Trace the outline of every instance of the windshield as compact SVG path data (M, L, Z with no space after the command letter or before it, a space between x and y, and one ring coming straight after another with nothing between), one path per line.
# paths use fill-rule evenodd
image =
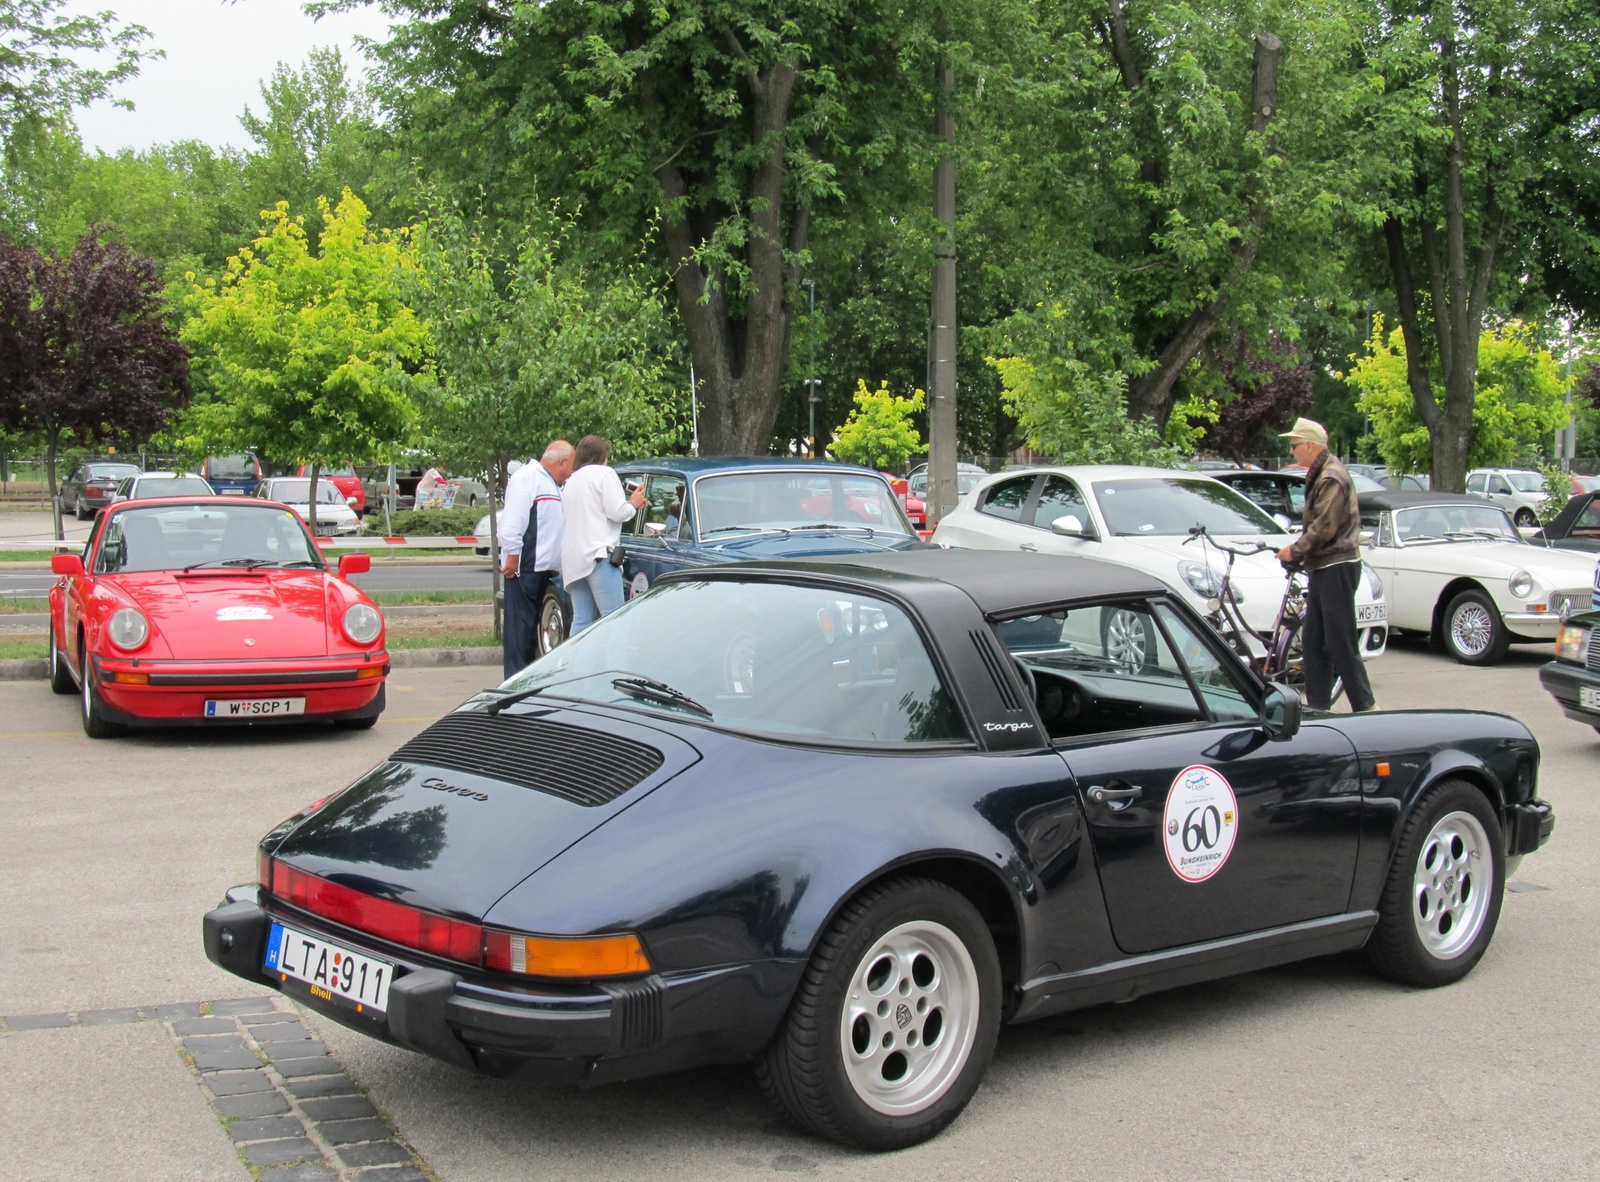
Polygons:
M1356 472L1350 473L1353 488L1358 493L1385 491L1385 486L1378 481Z
M1542 475L1534 472L1511 472L1504 475L1516 491L1538 493L1543 492L1545 483Z
M292 478L272 481L267 488L268 498L290 503L305 503L309 495L309 479ZM318 479L318 504L325 502L345 504L345 496L335 485L323 478Z
M1175 477L1142 477L1100 482L1092 486L1111 534L1119 536L1187 536L1196 525L1204 525L1210 535L1249 535L1284 534L1284 528L1238 492L1215 480Z
M107 463L88 464L87 474L89 478L98 480L109 479L119 480L131 476L139 475L140 468L133 464Z
M149 477L136 480L132 487L132 495L141 498L175 496L210 496L213 491L208 483L201 477Z
M254 505L246 500L236 504L193 504L124 509L113 513L105 528L93 573L102 574L181 569L200 563L219 570L256 565L304 565L323 570L324 562L296 515L285 509Z
M1516 542L1522 540L1504 510L1494 505L1445 504L1400 510L1395 513L1396 530L1403 544L1466 540L1503 540Z
M829 473L809 469L786 472L752 472L702 478L695 484L695 510L700 539L731 535L740 531L790 530L830 526L902 534L912 532L885 480L863 474Z
M969 737L910 618L899 607L879 599L829 589L760 582L706 581L665 583L632 600L508 680L501 688L511 693L548 684L550 696L630 706L748 731L824 740L885 743L964 740Z
M255 458L247 454L232 455L210 457L207 462L206 472L211 478L234 479L253 479L256 474Z

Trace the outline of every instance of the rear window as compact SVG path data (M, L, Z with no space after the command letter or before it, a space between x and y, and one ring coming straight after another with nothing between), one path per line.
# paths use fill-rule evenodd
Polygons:
M139 467L133 464L111 463L97 463L88 465L87 473L90 479L100 480L105 479L118 480L137 475L140 471Z
M218 456L208 458L206 471L209 476L223 479L254 479L256 475L256 463L254 457L246 454Z
M175 496L209 496L214 492L204 479L197 477L152 477L135 480L132 486L132 496L140 498Z

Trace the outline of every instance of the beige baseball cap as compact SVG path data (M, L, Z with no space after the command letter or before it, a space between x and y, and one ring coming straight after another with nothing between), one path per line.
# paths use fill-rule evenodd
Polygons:
M1297 441L1310 441L1326 446L1328 442L1328 434L1322 425L1308 418L1300 417L1295 422L1290 431L1281 433L1281 437Z

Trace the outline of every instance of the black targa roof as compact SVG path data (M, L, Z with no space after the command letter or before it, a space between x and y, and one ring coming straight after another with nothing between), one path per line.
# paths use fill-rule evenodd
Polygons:
M1572 496L1558 515L1540 531L1540 536L1549 539L1562 539L1567 537L1578 518L1596 497L1600 497L1600 493L1585 493Z
M1440 492L1388 490L1381 492L1358 493L1359 506L1364 509L1397 510L1417 507L1465 504L1498 507L1484 498Z

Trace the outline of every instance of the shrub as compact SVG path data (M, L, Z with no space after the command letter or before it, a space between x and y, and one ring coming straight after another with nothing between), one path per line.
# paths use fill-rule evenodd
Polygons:
M472 535L477 524L486 514L486 510L461 508L444 509L398 510L390 516L394 536L445 537ZM381 508L368 516L367 533L381 532L385 526Z

